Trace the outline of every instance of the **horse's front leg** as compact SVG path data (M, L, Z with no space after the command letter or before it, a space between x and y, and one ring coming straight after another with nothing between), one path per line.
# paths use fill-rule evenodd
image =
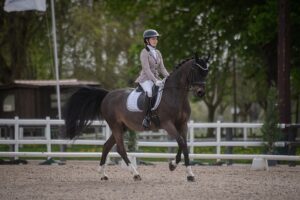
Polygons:
M172 161L171 164L175 166L175 168L180 161L181 151L183 152L184 156L185 163L187 175L187 180L190 181L195 181L194 175L191 168L190 164L189 155L187 144L186 136L180 134L172 123L167 123L163 128L167 131L169 135L173 136L175 138L177 142L179 147L178 152L176 158L176 162Z
M185 143L187 143L187 136L188 128L187 123L180 123L180 124L176 126L177 130L177 131L183 138ZM169 164L169 168L171 171L175 170L178 164L181 160L181 158L182 150L180 146L179 146L177 154L175 159L170 162Z
M184 125L179 126L178 129L179 132L183 138L185 144L187 148L187 150L188 154L187 152L188 161L189 165L185 165L187 166L187 179L190 181L195 181L194 175L192 171L189 159L189 154L187 144L187 139L188 127L187 122L185 123L182 124ZM180 157L181 159L181 156Z
M181 160L181 158L182 150L180 146L178 147L178 151L175 159L169 162L169 167L170 171L174 171L176 168L178 164Z
M189 157L189 153L187 145L187 141L181 136L180 135L178 140L179 140L178 144L181 143L184 156L185 163L187 176L187 180L193 182L195 181L195 178L191 168Z

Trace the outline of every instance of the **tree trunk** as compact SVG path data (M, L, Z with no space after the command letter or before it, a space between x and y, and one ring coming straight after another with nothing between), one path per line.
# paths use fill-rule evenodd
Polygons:
M232 85L233 91L233 112L234 110L233 115L233 122L237 122L237 91L236 76L236 60L234 56L232 63L233 71L233 78L232 82L233 86ZM235 130L234 131L235 133Z
M280 118L280 123L284 123L288 124L291 123L291 111L290 78L290 38L289 9L289 0L279 0L279 21L278 26L279 24L278 31L278 83L279 99L278 99ZM284 130L284 139L287 140L288 138L288 130Z
M3 56L1 54L0 57L0 67L1 65L0 70L0 83L6 84L11 82L12 72L10 68L8 67L6 62Z
M277 51L276 53L277 38L275 38L263 46L263 50L265 58L265 60L267 64L267 70L266 72L268 84L269 88L273 83L277 84L277 76L278 78L277 71L277 64L278 66L277 59Z
M9 24L10 46L11 68L12 72L11 81L15 80L16 79L20 79L25 78L24 73L27 68L27 48L28 40L27 42L28 28L28 21L26 15L22 13L11 13L9 16Z

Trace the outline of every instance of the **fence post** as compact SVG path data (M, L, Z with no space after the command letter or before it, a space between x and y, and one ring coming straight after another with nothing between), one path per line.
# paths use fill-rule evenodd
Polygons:
M189 132L190 134L189 133L190 137L190 153L193 154L194 152L194 122L192 119L190 122L190 126L189 130L190 128Z
M232 141L233 137L233 127L229 127L224 130L226 130L226 134L225 138L226 136L226 141ZM233 150L233 147L231 146L226 146L226 148L225 153L228 154L232 154ZM227 160L227 165L232 165L233 161L230 159Z
M46 120L45 135L47 143L47 152L50 153L51 153L51 134L50 121L50 117L48 116L47 115ZM51 157L46 158L49 160Z
M19 127L19 138L17 139L22 140L24 139L24 128L23 127ZM21 144L19 144L19 148L22 148L24 146Z
M15 143L14 148L14 152L19 152L19 117L16 116L15 118L14 133L14 137ZM14 157L16 161L18 158L17 156Z
M221 121L217 121L217 126L216 141L217 139L216 151L217 155L220 155L221 153L221 143L220 145L221 139ZM219 160L221 159L217 159L217 162L221 161Z
M243 136L244 142L247 141L247 129L245 126L243 129ZM247 145L244 145L245 148L247 148Z

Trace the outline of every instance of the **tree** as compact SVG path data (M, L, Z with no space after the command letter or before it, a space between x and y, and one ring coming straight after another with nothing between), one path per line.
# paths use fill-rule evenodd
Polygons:
M182 60L193 55L197 51L199 55L205 56L209 53L213 56L210 65L211 69L207 82L207 95L204 100L209 110L208 121L214 121L217 113L222 113L233 105L232 88L236 88L236 105L240 108L243 120L247 120L247 116L252 105L257 104L266 109L266 92L272 81L277 83L277 56L276 49L278 38L278 1L274 0L266 1L256 0L250 1L214 0L192 1L130 1L87 1L77 0L73 1L56 1L56 12L60 77L95 80L100 82L102 86L109 89L132 86L140 68L139 53L143 47L142 34L145 29L150 28L156 29L163 34L159 43L159 48L163 55L166 67L171 71L173 66ZM52 47L49 43L50 24L51 20L50 9L44 14L33 12L27 12L13 19L20 25L13 25L8 13L0 10L0 79L1 83L7 83L15 77L27 79L46 79L53 78L52 59ZM300 29L300 1L291 1L290 13L291 37L290 65L291 69L291 96L296 105L300 100L300 84L299 67L300 40L298 36ZM234 62L236 71L236 84L233 86L233 66ZM300 106L291 106L294 110ZM300 118L295 115L296 120ZM24 34L20 34L22 29Z
M1 27L0 42L1 46L0 55L1 73L0 78L1 82L6 83L12 82L15 79L21 79L26 77L30 77L34 76L33 69L28 65L29 61L29 45L33 39L33 35L38 31L40 23L40 17L35 14L37 13L33 11L27 12L18 12L6 13L2 8L0 11L0 21ZM3 7L3 3L1 3L0 6Z
M265 151L270 154L274 154L276 146L275 147L275 142L279 141L281 133L280 131L279 124L278 100L278 93L276 87L272 86L269 90L267 98L267 107L266 111L263 125L261 129L261 130L263 134L263 142L264 140L266 142L265 147Z
M291 103L290 94L290 36L289 13L290 15L289 6L289 1L285 0L279 0L279 7L278 40L278 84L279 98L279 102L280 122L287 124L291 123L291 106L290 101ZM286 140L288 139L287 132L286 134Z
M29 11L21 12L15 12L7 13L2 9L0 9L0 23L1 27L0 40L1 47L0 54L0 65L1 63L0 72L1 70L0 79L0 83L7 83L11 82L15 79L47 79L52 78L54 69L51 70L53 57L51 57L53 49L51 45L52 43L50 36L51 30L50 23L51 25L51 10L47 8L46 12ZM4 1L0 3L1 8L3 8Z

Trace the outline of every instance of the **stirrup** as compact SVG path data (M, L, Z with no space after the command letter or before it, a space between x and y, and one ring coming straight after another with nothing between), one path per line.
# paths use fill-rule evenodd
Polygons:
M151 120L150 122L150 117L148 116L146 116L143 121L142 124L145 129L148 129L150 126Z

